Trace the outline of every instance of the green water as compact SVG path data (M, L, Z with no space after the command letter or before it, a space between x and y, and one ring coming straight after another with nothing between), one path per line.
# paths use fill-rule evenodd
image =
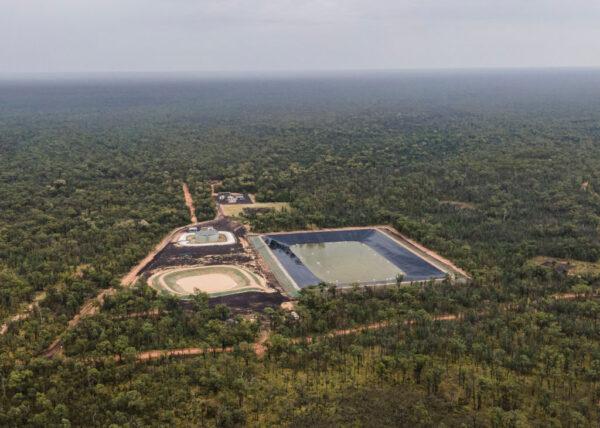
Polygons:
M301 244L293 245L289 247L311 272L324 282L336 284L344 284L374 282L394 282L398 274L404 274L401 270L367 245L356 241L346 241L342 242L336 242Z

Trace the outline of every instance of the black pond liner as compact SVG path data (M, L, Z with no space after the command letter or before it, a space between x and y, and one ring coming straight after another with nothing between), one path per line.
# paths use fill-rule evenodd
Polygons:
M355 230L343 230L264 235L263 239L278 260L300 288L318 284L323 282L311 272L309 268L303 264L290 247L299 244L308 244L352 241L364 243L404 272L404 281L423 281L444 278L446 274L423 258L412 252L384 233L376 229L357 229ZM361 282L360 285L372 285L384 282Z

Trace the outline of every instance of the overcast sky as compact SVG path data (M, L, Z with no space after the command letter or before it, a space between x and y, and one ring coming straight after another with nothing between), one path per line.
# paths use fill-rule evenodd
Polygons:
M205 71L391 69L424 68L600 66L600 0L0 0L0 72L165 71Z

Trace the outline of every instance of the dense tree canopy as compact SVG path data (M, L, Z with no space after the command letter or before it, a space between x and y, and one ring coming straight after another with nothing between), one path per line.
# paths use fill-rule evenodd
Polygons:
M0 315L4 321L39 300L30 317L12 323L0 340L0 426L233 426L248 425L339 426L598 426L600 394L600 305L595 294L600 280L593 272L578 277L527 262L541 255L596 263L600 257L600 76L595 74L483 75L407 75L354 78L249 81L0 83ZM389 224L451 259L474 276L471 284L439 284L341 292L325 285L302 292L297 303L298 320L277 307L248 318L233 314L226 306L210 306L202 294L184 307L139 285L107 298L100 312L67 331L67 323L87 299L112 286L172 228L188 223L189 215L181 193L181 182L189 183L200 220L214 216L209 181L222 180L222 189L255 193L258 201L290 201L289 211L247 213L247 221L258 231L357 225ZM189 347L208 349L201 357L135 362L137 351ZM40 355L59 334L63 337L65 358L48 359ZM250 346L267 327L271 333L265 357L259 359ZM339 336L326 333L375 323L382 327ZM555 293L574 293L575 299L554 299ZM221 354L209 350L231 346L235 352ZM436 319L441 314L458 315L452 321Z

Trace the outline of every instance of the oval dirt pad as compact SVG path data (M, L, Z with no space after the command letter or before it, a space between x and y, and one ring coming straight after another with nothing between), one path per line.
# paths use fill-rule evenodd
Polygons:
M268 292L265 280L256 274L238 266L228 265L218 265L216 266L207 266L180 268L171 269L158 272L149 278L148 284L160 292L172 294L184 298L193 294L198 291L204 292L214 297L250 291L259 291Z

